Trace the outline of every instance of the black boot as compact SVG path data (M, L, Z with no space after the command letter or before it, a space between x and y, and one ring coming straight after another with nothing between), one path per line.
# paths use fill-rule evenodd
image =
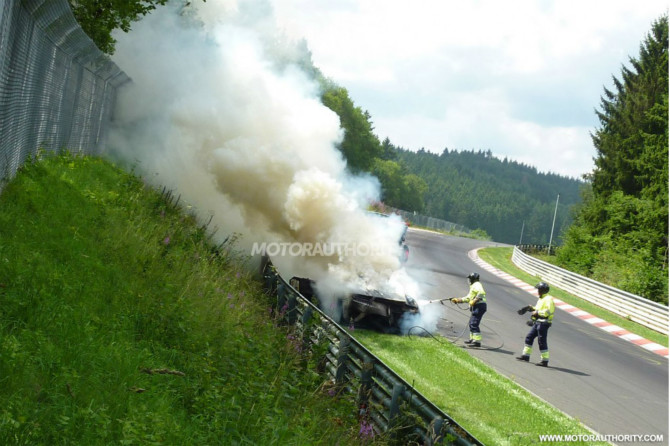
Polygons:
M469 339L469 340L463 342L467 345L469 345L473 343L474 341L473 339Z
M529 362L530 357L526 355L522 355L515 358L518 360L521 361Z
M536 363L537 366L546 367L548 367L548 360L543 360L540 362Z

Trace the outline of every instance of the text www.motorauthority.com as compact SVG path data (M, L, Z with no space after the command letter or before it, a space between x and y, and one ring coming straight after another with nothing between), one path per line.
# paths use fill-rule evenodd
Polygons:
M638 442L642 443L646 442L651 443L664 441L663 434L568 434L566 435L539 435L540 442L595 442L599 441L604 442L612 442L616 443L625 442Z

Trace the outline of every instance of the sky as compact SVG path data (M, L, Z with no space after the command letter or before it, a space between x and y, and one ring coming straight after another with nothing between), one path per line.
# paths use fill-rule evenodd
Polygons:
M600 125L596 113L605 87L612 88L612 77L621 78L622 65L629 66L627 58L639 56L639 47L651 29L652 23L668 10L667 0L518 0L505 2L497 0L403 0L270 0L277 24L290 39L305 39L314 63L324 75L347 90L355 105L370 113L375 132L381 141L387 138L397 147L440 153L444 150L490 150L494 155L535 167L540 171L578 178L593 171L596 153L591 137Z

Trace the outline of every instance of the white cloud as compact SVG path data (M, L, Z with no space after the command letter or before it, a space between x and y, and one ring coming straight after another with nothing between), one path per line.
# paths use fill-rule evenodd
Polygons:
M509 109L511 103L500 90L490 89L471 94L465 93L453 98L440 118L428 118L419 114L406 115L401 117L385 118L376 121L377 129L382 133L392 131L396 136L396 144L405 148L424 149L439 153L446 148L453 150L490 150L500 159L506 158L535 167L541 172L552 172L577 178L584 173L582 166L592 164L592 147L589 139L581 137L589 134L590 128L576 126L540 125L528 120L515 119ZM417 139L416 135L420 135L424 145L412 147L408 144ZM474 134L478 144L472 144Z
M311 0L271 0L279 24L293 37L306 39L316 65L329 77L348 90L356 105L370 112L378 136L410 149L490 149L496 156L505 157L564 175L579 176L592 170L594 151L589 133L598 125L595 113L604 86L611 87L611 77L620 75L621 66L638 54L639 46L651 28L652 22L668 10L667 0L631 1L568 0L503 2L496 0L471 1L421 0L411 2L395 0L354 0L335 2L315 2Z

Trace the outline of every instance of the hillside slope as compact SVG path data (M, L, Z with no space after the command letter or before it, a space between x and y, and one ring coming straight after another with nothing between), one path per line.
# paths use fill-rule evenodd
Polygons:
M446 150L440 155L424 151L414 152L400 149L395 152L398 160L412 173L423 179L429 187L425 197L425 214L476 229L484 229L495 241L517 244L522 236L522 243L545 244L549 242L558 194L559 196L554 233L554 242L571 222L570 210L580 199L579 192L582 181L553 174L539 173L537 169L514 162L493 157L491 152L457 151Z
M294 348L289 330L274 323L267 297L245 270L244 261L229 243L213 249L205 230L173 204L167 195L146 188L141 180L99 159L64 156L26 164L0 194L0 401L0 444L299 444L355 442L359 431L352 401L328 395L324 378L316 373L310 359Z

